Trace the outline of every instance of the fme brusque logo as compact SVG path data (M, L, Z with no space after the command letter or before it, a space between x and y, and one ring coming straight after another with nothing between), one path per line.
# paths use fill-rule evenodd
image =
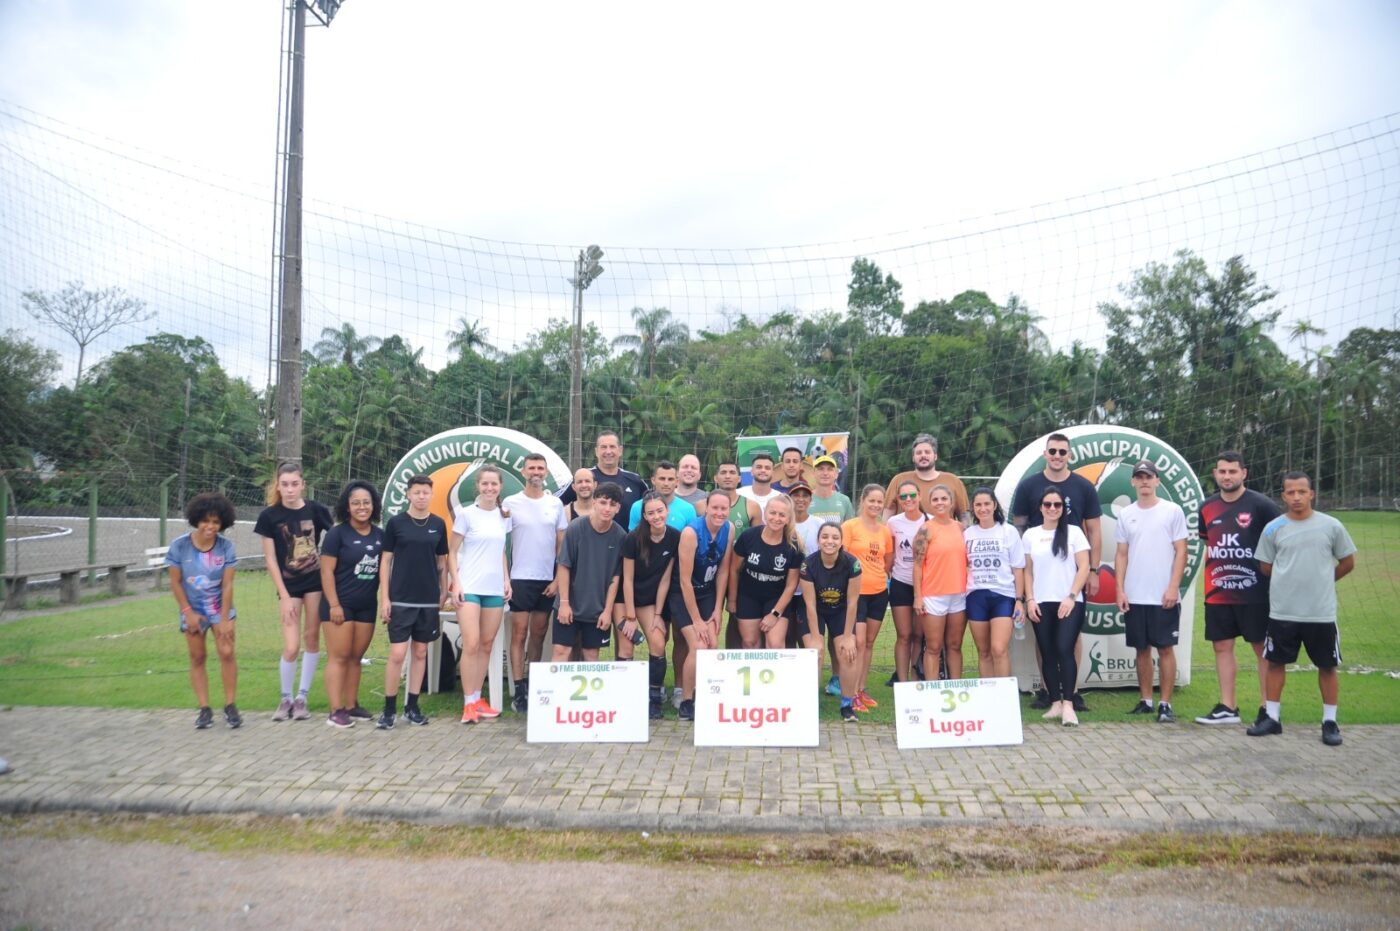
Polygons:
M1182 506L1188 525L1188 557L1180 587L1183 594L1189 590L1200 569L1205 554L1198 533L1200 509L1204 499L1203 490L1193 468L1173 447L1156 437L1131 428L1084 424L1059 431L1070 438L1070 469L1094 485L1102 508L1100 552L1093 555L1092 564L1099 581L1098 593L1088 599L1084 631L1091 634L1108 635L1123 634L1123 621L1116 607L1117 583L1114 570L1115 532L1119 512L1137 499L1131 483L1132 468L1139 460L1152 460L1160 474L1158 496ZM1043 436L1023 448L1002 473L995 492L1008 512L1017 482L1046 468Z

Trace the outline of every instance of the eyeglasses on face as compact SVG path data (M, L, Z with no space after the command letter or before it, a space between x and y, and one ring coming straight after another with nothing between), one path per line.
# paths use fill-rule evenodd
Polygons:
M1070 453L1068 448L1047 448L1046 453L1051 456L1066 456Z
M1041 509L1061 509L1064 507L1063 502L1053 501L1046 501L1041 503Z

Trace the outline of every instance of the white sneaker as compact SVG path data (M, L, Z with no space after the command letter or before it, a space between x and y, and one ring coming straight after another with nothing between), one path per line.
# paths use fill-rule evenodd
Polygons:
M682 688L676 688L673 690L672 703L673 707L679 710L682 700Z

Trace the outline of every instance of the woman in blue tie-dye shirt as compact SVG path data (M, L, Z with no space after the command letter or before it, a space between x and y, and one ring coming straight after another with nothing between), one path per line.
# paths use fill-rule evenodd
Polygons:
M233 542L221 534L235 522L235 511L230 501L222 494L204 493L195 496L187 505L186 516L192 530L173 541L166 554L173 595L179 606L179 629L185 636L191 667L191 683L199 705L195 728L204 729L213 723L213 714L209 702L209 684L206 666L206 633L213 631L225 696L224 715L229 728L241 727L242 719L235 703L237 672L235 652L233 588L236 557Z

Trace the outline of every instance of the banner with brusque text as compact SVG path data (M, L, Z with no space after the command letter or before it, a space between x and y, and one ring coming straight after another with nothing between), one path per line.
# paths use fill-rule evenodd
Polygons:
M837 489L846 492L845 476L849 461L848 449L849 433L804 433L796 434L757 436L743 436L737 438L737 459L741 474L741 484L746 487L752 483L750 465L751 457L760 452L770 454L775 462L774 481L781 481L781 469L777 466L783 450L794 447L803 452L802 479L815 487L814 460L822 456L830 456L836 461L838 469Z
M1153 461L1160 475L1159 497L1182 506L1187 522L1187 562L1180 586L1182 594L1179 639L1176 648L1178 686L1189 684L1195 625L1195 582L1204 560L1204 548L1198 532L1204 493L1193 467L1170 445L1157 437L1124 426L1082 425L1059 430L1070 439L1070 470L1088 480L1097 490L1101 511L1098 553L1091 554L1091 570L1097 577L1098 591L1087 598L1079 676L1080 688L1110 688L1136 685L1136 652L1125 645L1123 618L1116 607L1117 583L1114 567L1116 525L1119 512L1137 499L1131 480L1133 466L1142 459ZM1044 469L1045 436L1026 445L1002 472L995 492L1010 520L1013 495L1018 482ZM1033 637L1012 643L1012 670L1024 691L1039 685Z

